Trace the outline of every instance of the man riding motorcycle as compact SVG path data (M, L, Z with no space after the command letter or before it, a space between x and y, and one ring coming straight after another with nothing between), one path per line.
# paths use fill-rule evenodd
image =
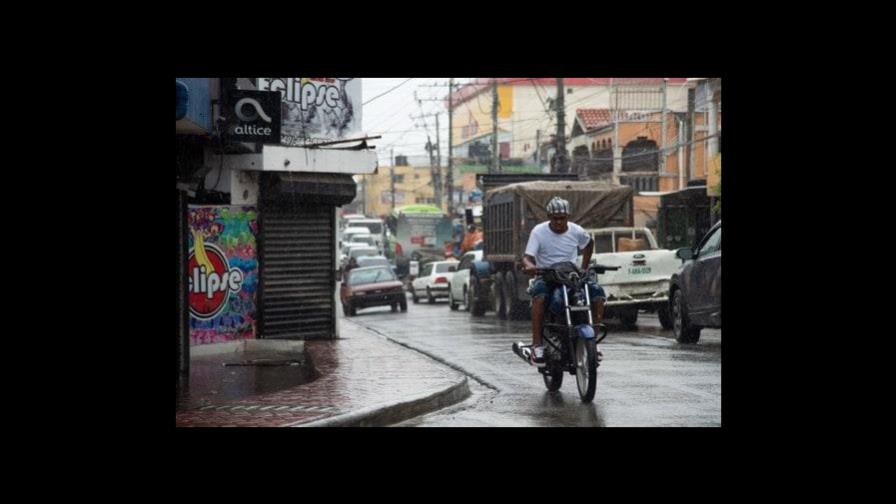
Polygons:
M581 269L586 270L590 262L594 246L593 241L588 233L580 226L569 221L569 202L559 197L554 197L546 204L549 220L534 227L529 237L523 260L523 272L530 275L535 275L538 268L549 268L558 263L567 262L573 263L581 250L583 256ZM538 275L528 292L532 298L531 316L532 322L532 345L518 344L529 356L530 364L541 367L545 366L544 351L541 331L547 298L555 286L550 286ZM595 326L601 323L603 317L606 295L603 289L593 281L588 281L589 294L592 302L592 318Z

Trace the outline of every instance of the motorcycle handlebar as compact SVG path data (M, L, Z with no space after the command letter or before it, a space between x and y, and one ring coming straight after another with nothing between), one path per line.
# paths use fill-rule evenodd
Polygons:
M598 273L602 273L606 271L615 271L621 268L618 266L594 265L588 268L588 270L593 270ZM536 268L536 274L541 275L557 270L552 268Z

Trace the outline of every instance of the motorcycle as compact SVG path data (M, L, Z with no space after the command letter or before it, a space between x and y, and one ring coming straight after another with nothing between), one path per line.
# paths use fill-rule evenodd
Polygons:
M575 375L579 394L582 402L592 402L596 390L597 368L601 362L596 346L607 337L607 327L603 324L593 325L590 294L587 288L588 281L596 279L596 275L620 268L595 264L583 272L572 263L560 263L551 268L538 269L536 273L542 276L552 293L545 311L542 333L545 346L545 366L538 368L549 391L559 390L562 384L564 371ZM514 342L512 351L528 362L530 349ZM598 339L595 334L595 328L603 333Z

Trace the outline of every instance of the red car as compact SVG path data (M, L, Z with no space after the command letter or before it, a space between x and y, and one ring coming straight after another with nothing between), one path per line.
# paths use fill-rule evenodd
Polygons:
M402 312L407 312L407 301L402 281L398 280L391 268L384 266L372 266L355 268L347 272L340 290L340 294L344 315L349 316L354 316L357 309L375 306L391 306L393 312L397 311L400 306Z

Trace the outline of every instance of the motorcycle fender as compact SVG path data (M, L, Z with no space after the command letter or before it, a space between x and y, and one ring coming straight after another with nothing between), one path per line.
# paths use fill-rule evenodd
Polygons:
M581 324L576 327L579 336L587 340L594 340L596 336L593 327L587 324Z

